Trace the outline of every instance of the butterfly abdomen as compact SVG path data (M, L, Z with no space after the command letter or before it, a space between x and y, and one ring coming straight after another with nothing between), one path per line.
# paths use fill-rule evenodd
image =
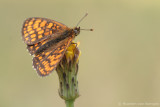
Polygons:
M46 50L52 46L55 45L56 47L56 44L65 39L73 35L71 34L72 32L72 30L69 31L65 31L62 35L63 36L60 36L54 39L52 39L40 47L35 53L35 54L39 54Z

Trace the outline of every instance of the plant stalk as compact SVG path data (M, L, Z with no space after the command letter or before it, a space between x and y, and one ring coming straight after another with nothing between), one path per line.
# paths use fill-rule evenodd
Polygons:
M74 100L66 100L65 103L66 103L66 107L74 107Z

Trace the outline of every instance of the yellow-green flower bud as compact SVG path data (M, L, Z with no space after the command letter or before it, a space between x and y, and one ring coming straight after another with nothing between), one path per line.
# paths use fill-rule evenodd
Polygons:
M70 46L68 48L59 64L56 69L57 73L59 77L59 84L60 82L59 93L60 97L66 101L73 101L78 97L79 97L78 83L77 78L78 68L78 64L79 60L80 52L77 46L79 44L72 42Z

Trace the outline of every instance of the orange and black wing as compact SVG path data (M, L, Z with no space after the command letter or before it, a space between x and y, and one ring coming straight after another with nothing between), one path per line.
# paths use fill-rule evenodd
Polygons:
M47 38L46 40L44 40L38 43L31 45L27 45L27 48L30 54L32 55L36 54L35 53L38 49L49 41Z
M41 18L33 17L34 18L29 18L26 20L25 21L23 25L22 32L22 37L24 41L27 45L32 45L49 38L52 37L60 36L63 32L69 29L66 25L63 24L53 20L45 18Z
M64 55L64 54L66 50L70 44L72 40L72 37L69 37L65 39L52 46L46 50L36 55L33 59L33 65L36 70L40 76L45 76L51 73L57 66L57 65L60 61Z

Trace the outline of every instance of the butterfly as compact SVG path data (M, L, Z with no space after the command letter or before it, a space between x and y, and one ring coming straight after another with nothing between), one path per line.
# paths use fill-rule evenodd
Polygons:
M46 76L52 72L57 66L61 60L64 55L65 52L71 43L74 38L80 33L80 27L77 27L80 22L81 22L83 18L87 16L87 13L79 22L76 27L72 28L70 28L65 25L61 23L50 19L44 18L35 17L29 18L25 20L22 29L22 38L24 42L27 46L27 48L30 54L34 56L33 59L33 66L36 70L39 75L42 76ZM89 30L92 31L92 29Z

